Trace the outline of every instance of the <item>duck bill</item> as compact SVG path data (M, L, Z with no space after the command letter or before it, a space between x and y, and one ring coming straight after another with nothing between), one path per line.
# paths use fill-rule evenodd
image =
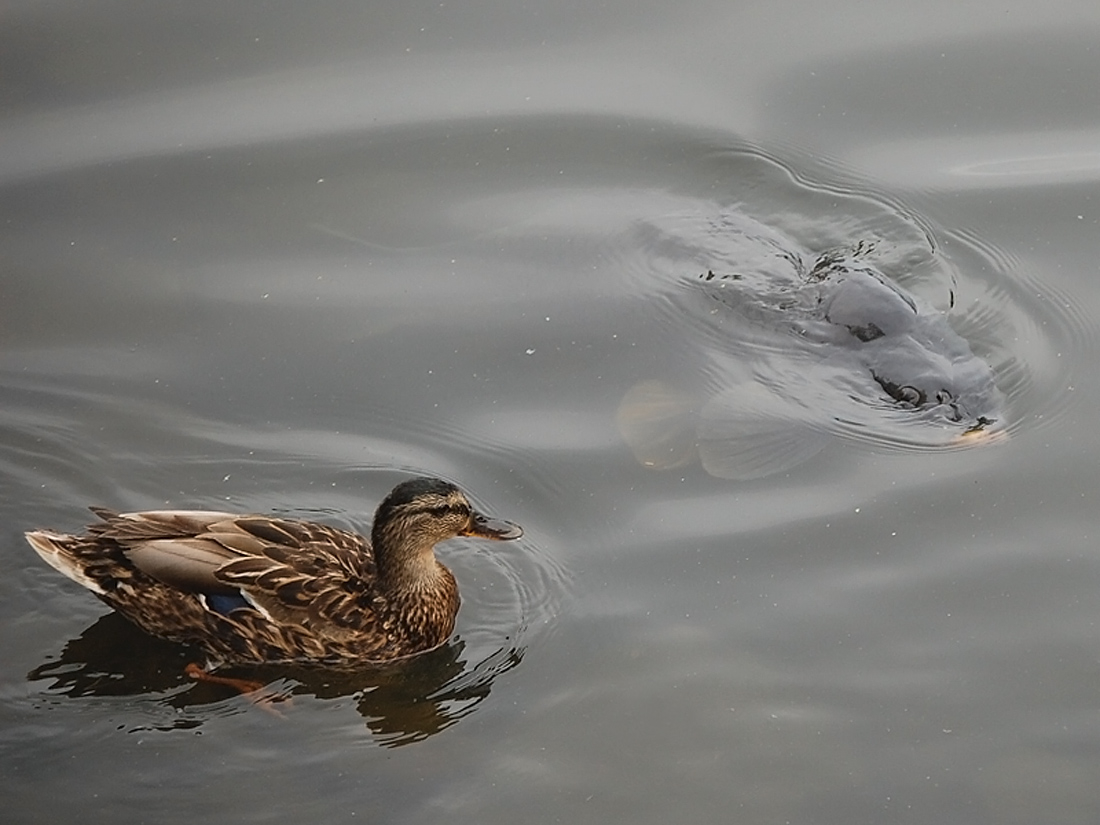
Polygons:
M971 428L962 433L955 436L950 443L954 446L975 446L1002 443L1009 439L1008 431L1001 430L993 430L981 428Z
M1007 440L1009 436L1006 430L996 428L997 420L982 416L962 433L958 435L952 440L952 444L959 446L967 446L996 443Z
M459 535L485 538L496 540L512 540L523 536L523 530L519 525L500 519L492 519L476 512L472 514L470 523L466 530L462 531Z

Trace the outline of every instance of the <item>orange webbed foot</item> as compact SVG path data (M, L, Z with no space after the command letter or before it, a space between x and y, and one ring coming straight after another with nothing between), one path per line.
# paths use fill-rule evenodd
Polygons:
M281 717L282 715L275 706L278 703L288 702L288 698L272 694L259 694L267 686L261 681L220 676L210 673L196 663L189 663L185 668L186 675L195 680L218 684L233 688L249 698L252 702L267 711Z

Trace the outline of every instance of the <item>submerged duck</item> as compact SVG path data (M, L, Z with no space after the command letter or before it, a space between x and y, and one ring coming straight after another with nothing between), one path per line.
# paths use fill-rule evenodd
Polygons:
M418 478L399 483L377 508L370 538L322 524L270 516L198 511L158 511L127 513L91 508L102 521L88 526L86 534L72 535L43 530L26 533L28 542L47 563L96 594L100 599L149 634L203 648L213 664L299 662L341 665L390 661L443 646L453 632L460 599L454 575L433 554L436 543L461 535L508 541L523 535L520 526L478 514L458 487L437 478ZM199 679L201 669L189 665L188 672Z
M887 278L874 267L860 260L863 246L853 251L834 251L821 255L808 275L800 296L818 322L816 330L807 319L802 322L801 334L824 343L848 348L887 396L903 408L931 411L947 422L964 425L963 435L982 432L995 425L998 394L990 367L972 352L969 343L952 329L944 315L925 305Z
M697 460L714 477L748 480L790 470L822 451L836 435L906 448L952 448L993 442L1004 437L1002 398L992 369L950 325L946 316L886 277L873 262L874 244L862 244L824 253L808 268L797 253L776 245L773 256L780 264L718 273L711 268L673 295L673 303L703 327L707 343L703 387L678 387L653 378L636 384L622 398L616 420L624 439L642 465L658 468L680 467Z

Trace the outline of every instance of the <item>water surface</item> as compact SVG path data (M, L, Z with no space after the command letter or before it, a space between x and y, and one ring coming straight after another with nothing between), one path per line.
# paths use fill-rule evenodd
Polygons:
M16 4L3 13L0 131L0 548L6 572L0 611L0 784L12 821L344 820L530 822L694 821L1083 823L1095 821L1100 744L1096 691L1100 578L1096 554L1097 388L1090 378L1099 309L1096 48L1100 19L1091 5L866 9L855 6L730 9L724 5L556 7L325 4L240 10L203 2L172 13L122 1L104 6ZM269 510L365 530L381 495L412 472L454 479L486 510L524 525L525 538L505 546L456 541L440 549L465 599L453 644L405 667L349 675L258 669L280 713L182 675L192 651L144 637L32 555L22 531L83 525L88 505ZM640 465L615 420L624 395L655 379L710 400L743 378L745 342L700 315L689 289L710 266L749 266L753 253L722 228L731 214L810 257L832 248L874 242L884 274L944 317L994 375L1007 437L979 447L945 448L888 415L783 470L746 482L717 478L691 460L661 471ZM823 385L787 360L781 337L767 374L792 392Z

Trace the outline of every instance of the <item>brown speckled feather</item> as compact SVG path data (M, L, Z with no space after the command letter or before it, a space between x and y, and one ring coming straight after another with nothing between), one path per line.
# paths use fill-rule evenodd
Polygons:
M390 660L429 650L446 642L453 630L460 599L453 575L434 558L433 544L459 534L509 540L523 532L506 522L492 522L477 514L454 485L434 479L418 479L400 484L380 506L375 520L374 543L361 536L323 524L265 516L193 511L156 511L123 514L93 507L100 520L80 536L37 531L26 534L34 549L54 567L95 592L103 601L151 634L203 647L215 662L313 661L335 664Z

